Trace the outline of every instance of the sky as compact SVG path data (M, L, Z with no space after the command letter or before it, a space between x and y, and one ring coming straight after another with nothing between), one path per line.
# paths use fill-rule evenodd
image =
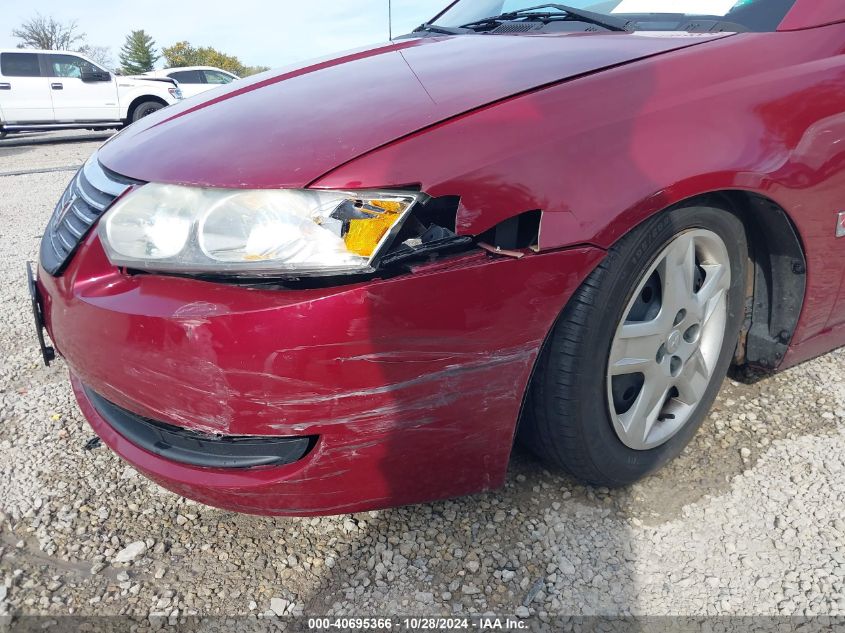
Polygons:
M14 48L18 41L10 35L13 28L37 13L67 22L76 20L90 45L110 47L114 64L118 63L118 52L130 30L143 29L153 36L159 48L185 39L195 46L211 46L240 59L244 64L280 67L342 51L388 40L388 0L234 0L146 0L142 2L126 0L0 0L0 48ZM434 16L450 0L393 0L393 34L402 34Z

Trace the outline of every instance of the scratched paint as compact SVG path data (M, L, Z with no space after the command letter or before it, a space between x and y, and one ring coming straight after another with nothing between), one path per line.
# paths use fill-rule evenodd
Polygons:
M502 484L524 391L543 341L573 291L615 242L643 220L673 204L717 190L743 190L769 197L787 210L808 249L808 291L788 363L845 342L845 295L840 289L845 252L834 243L832 219L843 184L842 149L835 142L843 102L842 24L809 28L845 19L841 3L796 0L779 33L747 33L706 38L660 38L616 33L569 36L450 37L410 40L247 82L215 96L150 116L104 147L100 157L108 168L138 179L214 186L352 188L417 184L430 195L460 195L457 232L474 236L523 211L541 209L540 252L517 261L474 252L412 267L412 274L318 290L258 290L155 275L127 276L109 265L94 234L89 236L61 278L39 275L48 326L60 352L67 358L80 406L96 432L120 455L155 480L180 494L233 510L274 514L318 514L355 511L477 492ZM241 435L318 435L309 455L289 466L236 472L201 469L168 462L127 442L97 415L81 390L81 382L131 411L196 430ZM375 93L386 117L371 126L371 105ZM376 93L356 90L367 75ZM208 133L226 126L232 135Z
M320 514L413 503L489 489L502 483L525 388L541 345L567 299L604 253L598 249L580 248L510 260L476 252L396 278L325 290L264 291L154 275L125 276L111 268L95 235L90 237L61 278L41 277L44 290L52 296L51 333L69 361L80 405L97 433L118 453L163 486L203 502L240 511L279 514ZM82 383L119 405L145 416L200 431L241 435L318 435L317 445L300 462L279 468L253 469L247 474L195 468L172 463L143 451L117 435L93 410L78 386ZM125 309L140 296L147 308L142 314Z

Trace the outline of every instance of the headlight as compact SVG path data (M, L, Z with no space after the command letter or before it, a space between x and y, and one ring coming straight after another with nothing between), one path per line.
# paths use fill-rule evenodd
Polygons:
M99 235L110 261L118 266L166 272L222 273L248 276L297 275L323 275L372 272L376 260L423 193L351 192L308 190L238 190L206 189L171 185L147 184L125 195L105 215L98 226Z

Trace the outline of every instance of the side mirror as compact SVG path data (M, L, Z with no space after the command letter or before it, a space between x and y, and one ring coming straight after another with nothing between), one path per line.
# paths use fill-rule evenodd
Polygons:
M111 81L111 74L107 72L103 71L96 71L92 72L81 72L81 80L84 82L106 82Z

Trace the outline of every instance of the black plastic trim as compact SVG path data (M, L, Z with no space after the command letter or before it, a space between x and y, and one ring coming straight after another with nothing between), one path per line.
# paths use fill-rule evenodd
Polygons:
M56 356L54 347L46 345L44 334L46 328L43 316L42 304L31 262L27 261L26 264L27 283L31 301L32 311L35 323L36 333L39 344L42 357L45 366L49 366Z
M316 441L315 436L288 437L244 436L218 436L185 429L147 418L131 412L107 400L87 387L84 387L85 393L99 415L116 431L126 439L144 450L174 462L194 466L224 469L239 469L285 465L293 463L305 456Z
M800 316L806 290L807 276L807 265L800 239L786 212L769 199L748 193L745 215L749 239L752 249L753 273L753 302L751 306L751 324L747 334L745 357L746 363L765 369L774 369L781 363L786 354Z

